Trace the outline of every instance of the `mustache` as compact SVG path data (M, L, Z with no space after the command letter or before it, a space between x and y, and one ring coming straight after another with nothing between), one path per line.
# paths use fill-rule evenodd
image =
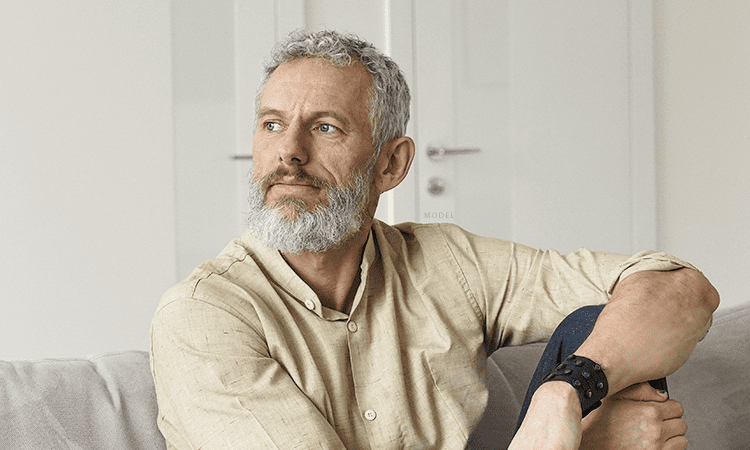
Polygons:
M271 185L275 183L280 179L286 177L292 177L298 180L303 181L317 188L324 189L330 189L334 187L328 182L322 179L313 176L300 167L295 167L294 170L281 166L258 180L254 181L255 185L261 188L263 192L267 191Z

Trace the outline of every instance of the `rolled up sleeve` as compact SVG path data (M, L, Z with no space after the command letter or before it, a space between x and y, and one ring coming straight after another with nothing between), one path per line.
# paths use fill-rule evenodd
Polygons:
M685 268L697 270L693 265L668 254L646 251L630 256L604 252L596 252L583 248L564 255L554 251L545 251L502 240L477 236L454 227L442 227L445 237L477 304L485 319L485 339L489 353L502 346L516 345L547 340L562 319L573 311L583 306L607 303L614 289L626 277L641 271L667 271Z
M687 268L701 272L696 267L689 263L675 257L662 252L647 251L643 251L632 256L615 268L609 277L611 280L608 287L607 292L611 294L619 282L626 277L635 273L643 271L668 271Z

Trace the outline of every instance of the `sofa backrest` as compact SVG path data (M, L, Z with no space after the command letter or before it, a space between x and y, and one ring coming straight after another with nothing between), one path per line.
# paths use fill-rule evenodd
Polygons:
M151 377L147 351L129 351L82 359L56 359L33 361L0 362L0 448L11 448L15 450L73 450L92 449L165 450L165 442L157 427L157 407L153 381ZM482 421L471 439L468 449L499 448L510 441L526 387L543 348L543 344L535 344L506 350L488 360L489 406Z
M129 351L102 355L88 359L63 359L31 361L0 362L0 448L19 450L45 449L86 450L120 449L165 450L166 444L156 425L157 411L154 386L150 371L147 351Z
M750 450L750 302L730 308L720 309L714 314L713 324L708 334L696 347L687 363L667 379L670 397L682 403L685 409L684 418L688 425L687 441L690 449Z
M165 450L165 442L156 425L157 409L154 387L149 368L148 353L141 351L129 351L82 359L0 362L0 448L18 450L104 450L108 449ZM697 347L688 362L668 379L670 396L685 405L690 448L699 449L739 450L750 448L750 359L750 303L738 307L717 311L711 331ZM526 388L545 344L532 344L519 347L502 348L488 359L489 406L482 421L470 441L470 449L505 448L510 440Z

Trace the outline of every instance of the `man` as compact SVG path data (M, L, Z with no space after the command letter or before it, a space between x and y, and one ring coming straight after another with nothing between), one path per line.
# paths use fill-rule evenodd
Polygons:
M709 329L712 311L718 306L718 294L697 270L671 256L649 252L630 257L581 250L565 257L500 240L478 237L450 224L403 224L393 228L373 219L379 196L404 180L414 157L414 142L405 135L409 104L408 88L396 64L363 41L329 31L294 35L277 47L258 98L249 230L164 295L154 319L152 330L152 366L160 408L159 423L170 448L189 449L271 448L330 449L463 448L487 401L486 356L501 346L547 339L564 317L583 305L606 304L589 336L574 352L583 367L594 367L608 386L587 399L566 372L534 389L527 414L510 448L619 448L635 438L654 448L685 448L681 406L642 383L674 373ZM594 401L608 393L601 407L582 420Z

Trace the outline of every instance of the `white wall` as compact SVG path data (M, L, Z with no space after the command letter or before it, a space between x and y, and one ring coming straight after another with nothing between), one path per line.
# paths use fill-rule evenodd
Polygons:
M174 281L175 265L170 38L171 30L169 0L144 0L127 2L75 0L7 0L0 3L0 281L0 359L73 356L135 348L147 349L148 327L159 296Z
M234 0L180 0L172 2L172 53L174 89L174 127L175 225L177 260L177 279L185 278L199 263L214 256L238 234L236 163L229 158L235 153L235 143Z
M655 2L656 31L657 139L659 200L659 238L662 249L691 261L703 270L720 291L723 307L750 300L750 160L750 21L750 2L743 0L672 0Z

